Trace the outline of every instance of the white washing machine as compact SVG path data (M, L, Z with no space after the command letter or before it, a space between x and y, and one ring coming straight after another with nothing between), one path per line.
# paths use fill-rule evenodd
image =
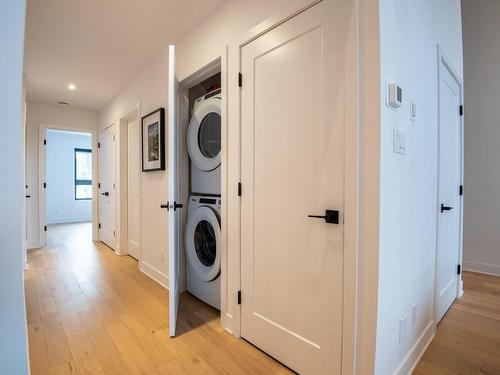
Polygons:
M187 272L187 290L196 297L215 308L220 309L220 270L221 266L220 241L220 220L221 198L212 196L191 196L189 200L188 213L188 218L185 230L185 243L187 262L186 270Z
M202 96L195 101L192 117L189 124L187 136L187 140L188 150L191 162L191 192L195 194L214 195L221 195L221 119L221 98L220 89Z

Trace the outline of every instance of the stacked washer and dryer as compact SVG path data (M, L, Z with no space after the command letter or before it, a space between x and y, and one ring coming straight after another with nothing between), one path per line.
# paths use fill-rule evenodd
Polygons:
M187 261L186 272L187 290L196 297L215 308L220 309L220 237L221 187L221 102L220 89L208 93L195 101L192 116L188 126L187 143L190 160L191 178L191 190L188 208L188 217L185 229L185 246Z

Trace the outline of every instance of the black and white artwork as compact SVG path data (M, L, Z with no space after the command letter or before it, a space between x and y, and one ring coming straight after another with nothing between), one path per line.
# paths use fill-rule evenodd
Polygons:
M142 118L142 170L146 172L160 170L165 170L165 136L164 113L164 108L159 108L159 109L150 113Z

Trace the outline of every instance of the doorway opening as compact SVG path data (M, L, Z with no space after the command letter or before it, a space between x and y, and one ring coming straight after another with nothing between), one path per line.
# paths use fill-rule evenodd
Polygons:
M47 125L40 125L39 134L40 138L39 161L39 229L40 247L46 246L51 237L47 235L49 227L78 223L82 224L87 223L89 235L95 238L95 228L96 204L95 200L96 162L93 143L95 138L94 130Z
M435 318L436 324L440 321L453 303L463 292L463 285L461 275L462 253L462 233L463 211L462 205L463 187L463 132L462 83L455 71L440 48L438 48L439 89L438 93L439 105L438 153L437 232L435 295Z
M136 104L130 111L122 115L119 121L118 133L119 147L120 170L118 172L117 208L118 226L118 235L119 241L117 252L121 255L129 255L140 262L141 260L141 203L140 199L141 189L141 158L142 148L141 117L139 104Z

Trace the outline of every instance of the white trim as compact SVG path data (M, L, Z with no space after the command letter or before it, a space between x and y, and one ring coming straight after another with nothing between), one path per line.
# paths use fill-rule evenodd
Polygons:
M46 238L44 228L47 224L46 220L45 205L46 192L43 186L45 179L46 164L44 139L46 139L46 130L57 130L78 133L86 133L91 135L92 153L92 179L94 182L98 180L97 147L97 129L76 127L64 125L58 125L43 123L39 123L38 131L39 133L39 151L38 155L39 159L39 166L38 197L39 233L38 243L39 247L44 247ZM92 188L93 199L92 200L92 241L98 240L98 199L97 184L93 183Z
M141 110L140 103L136 102L130 109L119 116L117 122L118 126L115 129L115 163L116 205L115 209L116 215L116 229L115 250L118 255L128 255L128 122L137 120L141 127ZM139 255L138 260L142 259L142 237L139 246ZM140 216L142 211L142 197L140 192L139 196ZM138 233L142 233L140 227ZM142 182L142 172L140 179ZM141 225L141 219L138 224Z
M358 48L359 27L356 23L354 27L355 47L352 58L356 82L354 91L348 94L350 98L355 98L355 115L346 114L345 139L345 185L344 200L344 289L342 327L342 374L352 374L356 368L357 322L358 254L359 250L358 233L359 183L358 185L360 155L359 128L360 121L359 114L360 107L358 99L359 95L359 63ZM232 277L234 284L228 286L228 295L233 297L235 307L231 315L232 327L229 323L224 327L236 337L241 337L241 306L235 303L237 291L241 290L241 212L240 199L235 193L234 186L228 186L231 181L227 180L227 190L232 193L230 197L226 196L228 200L233 200L235 206L232 212L228 212L238 232L231 236L227 235L228 247L234 249L233 264L229 265L234 273ZM303 0L300 5L295 4L262 22L252 29L237 41L229 45L228 59L237 63L230 66L228 70L228 77L237 77L237 73L241 72L241 50L244 46L320 2L322 0ZM231 153L232 165L236 165L234 176L236 180L230 183L236 183L241 181L241 91L238 86L237 80L233 79L228 85L228 113L232 114L228 122L228 128L232 124L233 133L226 143L234 142L237 146L236 154ZM349 120L353 121L357 126L346 126ZM232 311L227 311L228 318ZM356 6L356 16L358 16L358 10Z
M168 276L162 273L158 270L157 269L141 260L141 261L138 262L139 268L139 270L151 278L159 284L168 290L169 280Z
M422 357L431 343L435 336L435 322L431 320L418 339L404 358L400 364L397 368L393 373L393 375L411 375Z
M47 220L46 223L48 225L56 224L75 223L79 223L92 222L92 218L88 219L89 218L68 217L70 218L60 218L54 221L50 220Z
M497 265L484 263L472 261L463 261L463 269L467 271L475 272L489 275L500 276L500 265Z
M437 70L438 75L437 84L437 97L438 101L437 112L437 147L438 154L437 161L437 174L438 178L436 186L436 220L435 259L434 282L434 303L433 314L436 326L438 322L437 316L438 312L438 297L439 293L437 289L438 256L439 218L439 190L440 160L439 155L440 141L439 137L440 125L440 90L441 66L448 70L460 88L460 105L464 104L462 79L451 63L451 61L444 52L442 47L438 44L437 47L437 55L438 59ZM460 219L459 237L458 263L460 266L463 262L463 194L460 200ZM461 183L463 186L464 172L464 116L460 116L460 123L461 129L460 133L461 139L461 148L460 152L461 156L460 177ZM463 293L463 285L462 274L457 276L456 298L459 298Z
M26 244L27 250L36 249L43 247L38 240L33 240L31 241L27 241Z

